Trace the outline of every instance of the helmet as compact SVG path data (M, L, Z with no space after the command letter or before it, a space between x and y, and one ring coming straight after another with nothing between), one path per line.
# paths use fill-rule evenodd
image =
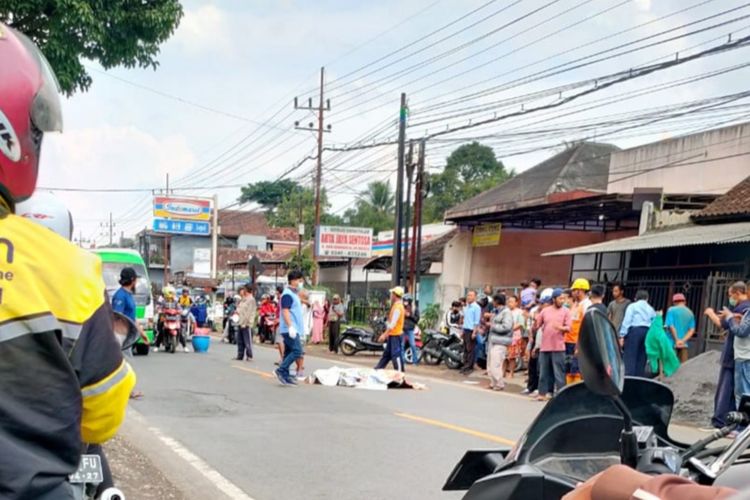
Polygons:
M590 289L590 284L588 280L583 278L579 278L575 280L571 286L571 289L575 290L576 289L587 291L591 290Z
M407 293L404 295L403 296L403 301L406 302L412 302L413 298L411 294Z
M73 227L73 223L71 213L63 203L56 197L50 193L44 192L36 192L32 197L21 203L17 204L15 211L17 215L30 219L68 239L72 239Z
M163 286L162 293L165 298L169 297L173 297L176 293L174 286L170 285L168 285L164 287Z
M62 121L58 83L49 64L36 46L28 38L0 22L0 194L11 206L30 197L35 190L42 137L45 132L61 131Z
M549 303L552 301L553 295L554 290L551 288L547 288L542 291L542 292L540 296L540 302L545 303Z

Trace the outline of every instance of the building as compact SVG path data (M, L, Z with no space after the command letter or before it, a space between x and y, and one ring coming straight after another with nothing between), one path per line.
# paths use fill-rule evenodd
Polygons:
M206 269L206 261L198 262L208 255L210 260L211 236L175 235L166 235L149 230L145 230L137 234L138 248L146 261L153 282L163 282L165 268L171 276L202 278L208 277L211 268ZM234 210L219 210L219 223L218 256L219 264L222 262L222 254L232 249L243 251L274 252L287 253L298 246L299 238L296 228L278 228L270 227L263 212ZM220 272L223 267L218 265Z
M720 343L719 332L700 313L707 307L721 308L725 305L727 288L736 280L746 280L750 274L750 177L747 177L725 194L700 210L674 212L653 210L650 204L645 207L640 234L627 238L565 249L548 253L549 257L573 256L570 277L587 277L599 282L623 281L631 295L637 288L649 291L651 304L657 309L664 310L671 305L671 296L678 292L685 294L689 306L696 314L701 342L694 347L698 350Z

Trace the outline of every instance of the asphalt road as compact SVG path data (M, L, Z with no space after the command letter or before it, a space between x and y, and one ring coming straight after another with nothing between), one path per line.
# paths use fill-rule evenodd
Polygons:
M256 346L254 362L230 361L236 347L213 342L209 354L179 353L156 353L131 360L138 374L138 388L146 394L141 401L132 401L126 435L151 453L151 458L174 483L196 498L206 497L212 484L227 498L263 500L281 498L330 499L456 499L462 496L440 491L445 479L466 450L507 446L519 437L543 405L519 395L493 392L473 385L415 376L429 387L426 391L406 390L371 391L303 384L297 387L282 387L271 375L277 352ZM306 372L335 365L335 361L307 357ZM145 431L148 435L132 436Z

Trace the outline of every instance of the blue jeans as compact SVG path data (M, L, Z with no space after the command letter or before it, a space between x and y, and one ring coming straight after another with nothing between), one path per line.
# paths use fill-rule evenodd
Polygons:
M714 414L711 421L713 426L717 428L723 427L727 424L725 419L728 413L736 411L736 407L734 391L734 367L722 366L720 371L717 389L714 401Z
M420 352L417 349L415 337L415 329L409 330L404 330L402 349L402 357L406 350L407 341L412 352L412 364L417 365L419 361L418 357ZM406 363L404 357L404 365Z
M299 334L294 338L290 337L288 333L281 333L284 343L284 357L278 369L279 373L286 379L290 379L289 367L303 355Z
M392 362L395 370L403 372L404 371L402 353L402 335L390 335L388 337L386 346L383 354L375 369L382 369L387 366L388 362Z
M539 383L539 395L543 396L550 392L558 392L566 385L565 370L565 351L552 351L550 352L544 351L539 353L540 382Z
M735 359L735 399L738 409L740 404L740 401L743 395L750 395L750 360Z

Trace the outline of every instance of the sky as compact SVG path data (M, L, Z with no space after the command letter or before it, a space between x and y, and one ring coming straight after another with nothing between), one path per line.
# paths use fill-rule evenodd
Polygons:
M315 135L295 128L295 120L303 126L316 118L308 111L293 109L293 97L317 99L320 67L325 66L326 94L333 108L324 115L332 130L323 137L327 148L393 141L396 137L400 92L406 92L410 111L407 137L415 139L485 119L556 102L607 80L608 75L642 65L678 59L750 33L750 8L735 0L382 0L378 2L335 0L308 2L300 0L193 0L184 2L185 15L173 37L162 46L157 70L116 68L105 71L94 62L86 61L94 82L90 90L64 100L64 133L45 136L39 185L44 188L144 189L140 192L56 192L72 210L77 237L105 244L109 232L102 227L113 213L115 234L131 235L151 224L151 190L164 188L167 176L177 195L218 196L221 208L235 203L241 184L278 178L291 169L287 177L310 185L314 161L299 162L315 153ZM522 172L576 140L591 139L629 147L744 118L750 112L742 98L732 102L730 111L719 109L664 119L685 103L745 91L750 70L742 68L676 86L669 83L744 63L750 54L750 48L742 48L627 81L555 108L443 135L427 142L427 158L430 171L439 171L453 148L475 139L492 146L506 167ZM342 213L369 181L394 179L396 147L389 145L349 152L324 152L323 186L330 192L333 212ZM637 115L641 121L612 124Z

